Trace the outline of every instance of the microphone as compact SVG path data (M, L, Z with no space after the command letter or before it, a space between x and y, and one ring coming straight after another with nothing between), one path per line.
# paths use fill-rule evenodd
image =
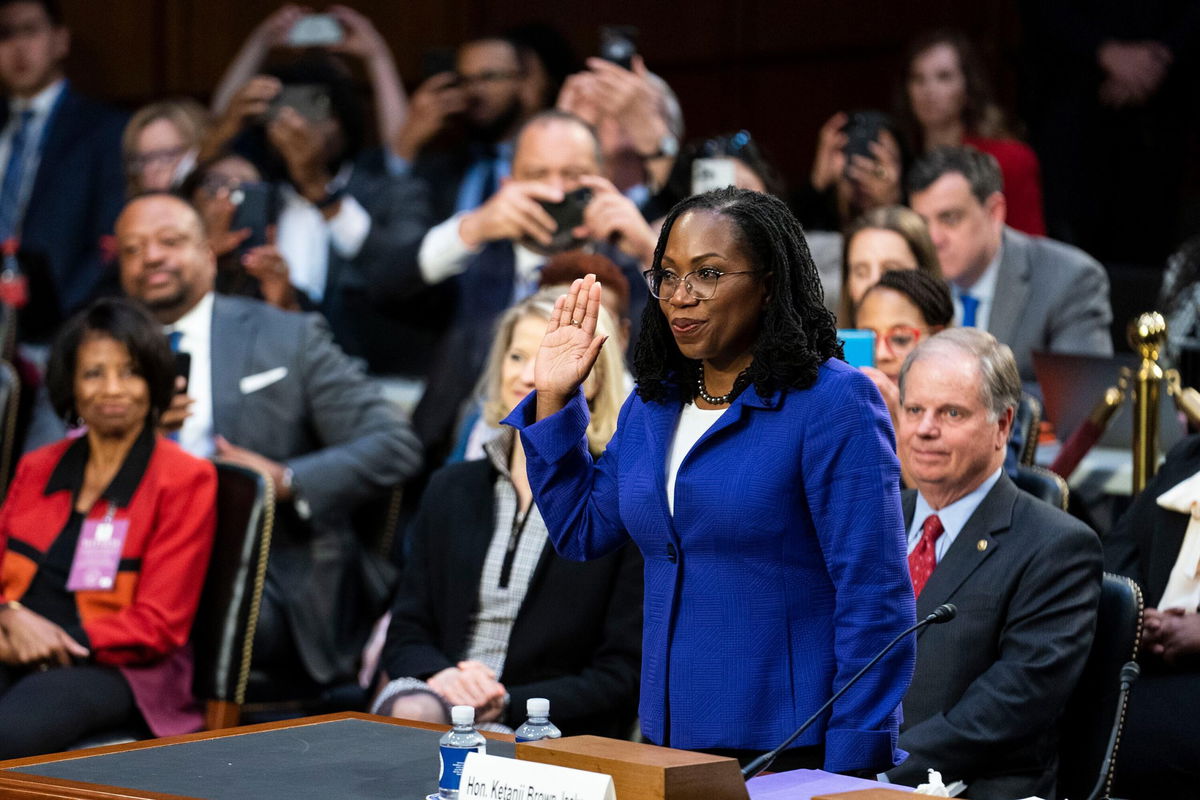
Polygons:
M1098 800L1102 794L1112 763L1128 694L1133 684L1138 678L1140 674L1139 665L1132 660L1123 665L1120 671L1119 678L1120 686L1116 714L1105 754L1096 785L1087 800Z
M744 778L749 780L770 767L774 760L821 716L837 700L898 643L908 635L928 625L945 623L954 619L957 614L957 607L949 602L939 606L924 618L898 635L877 654L852 677L826 702L781 744L747 764L741 771Z

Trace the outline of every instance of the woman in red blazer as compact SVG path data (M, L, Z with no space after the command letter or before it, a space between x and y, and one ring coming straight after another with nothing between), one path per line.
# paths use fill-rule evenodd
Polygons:
M192 457L154 432L158 412L169 404L174 389L174 362L160 327L140 309L123 300L101 300L68 322L55 345L46 380L58 413L85 424L87 432L25 455L0 513L0 759L58 751L91 732L143 719L156 736L198 729L201 718L191 695L191 654L186 646L199 599L214 535L216 475L212 464Z

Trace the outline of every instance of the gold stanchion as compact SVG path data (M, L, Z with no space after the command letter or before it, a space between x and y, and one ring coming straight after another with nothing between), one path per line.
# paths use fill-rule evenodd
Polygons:
M1135 496L1143 490L1156 471L1158 447L1158 410L1160 386L1165 374L1157 362L1160 351L1166 340L1167 329L1165 319L1157 312L1150 312L1141 315L1129 324L1128 337L1131 346L1143 359L1134 379L1133 428L1133 464L1132 491Z

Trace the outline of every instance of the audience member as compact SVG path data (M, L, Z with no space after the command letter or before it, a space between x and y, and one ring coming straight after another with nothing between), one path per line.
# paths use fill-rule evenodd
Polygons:
M1030 384L1035 381L1031 353L1035 350L1108 356L1112 354L1108 277L1101 265L1081 250L1049 239L1027 236L1006 226L1006 203L999 166L993 157L972 148L938 148L919 157L907 176L912 206L927 222L943 274L953 289L957 324L987 330L1013 350L1022 380Z
M63 65L71 42L56 0L0 0L0 83L7 100L0 108L0 241L18 240L20 263L29 281L29 304L21 318L21 335L27 340L48 341L63 319L95 297L105 275L102 239L110 234L123 197L120 137L125 119L119 114L77 93L66 80Z
M1200 354L1200 272L1200 236L1195 236L1184 242L1167 260L1156 307L1164 316L1167 323L1167 342L1165 355L1169 361L1184 370L1184 384L1194 384L1200 375L1192 371L1190 361Z
M213 139L203 154L205 160L220 153L221 143L238 134L243 116L256 113L253 108L270 100L273 95L266 93L245 94L244 87L261 74L271 52L280 49L313 49L311 45L293 43L294 28L312 13L305 7L287 3L264 19L251 33L225 72L213 94L212 111L219 121ZM335 43L317 47L325 52L353 57L364 67L372 90L373 107L379 143L390 142L407 118L409 104L390 49L369 18L343 5L331 5L327 11L341 28L341 38ZM257 113L267 110L263 105Z
M952 325L954 308L949 289L943 280L929 273L911 269L885 271L875 285L868 289L857 309L852 327L875 332L874 367L861 368L875 384L887 404L894 426L898 427L900 409L898 383L902 363L919 342Z
M520 49L514 42L497 36L467 42L458 49L456 71L430 76L413 94L411 111L405 123L391 139L392 169L404 174L410 170L432 188L434 217L439 220L479 207L493 195L510 172L513 159L514 138L526 116L527 84Z
M640 718L644 737L657 744L750 757L777 745L830 697L833 685L858 670L912 621L912 594L904 565L897 464L886 409L867 378L840 360L833 315L821 306L819 283L799 225L780 199L729 187L693 197L676 206L665 221L646 284L659 302L647 306L636 354L637 394L627 401L610 447L595 461L581 444L587 414L580 389L605 343L595 330L601 292L591 276L573 286L549 324L535 365L536 395L528 397L503 421L521 430L533 495L559 553L574 559L602 557L635 540L646 559L646 604ZM875 672L848 689L786 753L780 767L820 766L832 771L877 770L895 765L898 712L913 654L909 639L890 651ZM777 643L773 647L730 647L716 644L731 639Z
M981 800L1006 800L1033 795L1055 797L1059 717L1087 659L1095 627L1102 568L1098 536L1074 518L1016 488L1002 470L1007 441L1022 388L1011 350L980 329L951 329L923 341L906 359L900 375L901 414L898 435L900 459L917 490L903 494L910 566L920 619L946 601L957 605L957 618L949 624L927 627L917 635L917 664L911 688L904 699L899 747L910 756L886 775L891 781L914 786L927 780L927 769L939 769L946 782L965 781L964 795Z
M504 38L515 44L521 59L524 76L524 85L522 95L525 115L530 116L554 105L567 77L580 69L579 60L571 44L557 28L545 23L534 22L521 25L508 31Z
M168 191L181 185L196 165L200 147L207 135L209 120L207 110L191 97L152 102L135 112L126 126L122 138L122 149L125 166L127 195L131 197L150 191Z
M927 227L919 215L904 206L885 206L867 212L854 221L845 231L846 246L842 249L840 290L838 294L838 321L840 327L852 327L856 308L868 289L877 283L886 272L897 270L917 270L939 278L941 273L937 255Z
M176 394L160 425L178 435L182 448L200 457L215 456L263 471L273 480L277 501L274 532L254 650L255 666L276 677L280 691L290 677L322 686L354 677L357 659L374 620L384 611L392 588L387 566L353 530L349 516L363 501L387 491L418 469L421 457L415 436L373 384L333 343L319 316L288 313L249 299L214 295L215 261L198 213L181 198L159 194L133 199L116 223L124 291L147 306L191 360L185 390Z
M515 431L508 429L486 445L487 459L448 466L432 476L411 532L411 550L393 610L382 666L393 679L375 702L380 712L447 725L451 704L476 706L476 722L509 732L525 719L527 698L548 697L555 723L568 735L585 733L624 737L636 714L641 645L642 558L631 544L597 561L582 564L555 554L525 475L525 452ZM493 426L533 389L534 363L559 290L544 290L504 313L485 373L485 420ZM591 452L599 455L612 435L624 397L622 357L615 348L605 354L584 390L591 414L587 435ZM611 336L616 332L607 311L600 312L598 329ZM463 588L457 592L444 591L452 583Z
M191 202L200 214L208 240L217 259L217 271L214 288L217 293L253 297L285 310L312 310L316 307L303 292L292 285L287 261L273 242L273 224L257 231L252 227L233 229L240 205L250 202L249 192L264 188L258 168L239 155L228 155L198 165L178 192ZM274 218L272 203L267 201L263 223ZM262 236L264 242L249 246L252 238Z
M536 288L538 271L549 250L588 247L613 258L638 289L632 305L636 315L645 302L644 282L638 273L652 258L655 237L635 206L599 174L603 166L594 132L577 117L552 109L532 118L518 134L512 176L488 202L473 211L461 213L430 230L422 243L419 261L419 285L429 286L453 280L458 293L455 321L440 345L428 387L413 419L425 445L436 453L447 449L462 405L479 377L492 338L494 320L516 298L526 297ZM544 205L562 202L568 193L583 190L590 192L579 224L557 246L551 247L557 224ZM400 272L392 268L387 274L375 274L370 283L381 296L389 282L394 288Z
M643 210L644 215L659 222L676 203L694 194L695 185L693 170L697 159L713 159L732 162L734 169L733 186L771 194L784 199L787 192L780 173L763 152L746 129L702 140L691 141L682 148L664 185Z
M1200 522L1196 522L1200 499L1200 436L1191 436L1175 446L1158 472L1104 540L1105 569L1132 578L1142 587L1146 606L1139 662L1142 672L1134 687L1126 713L1116 773L1115 795L1128 798L1187 797L1194 794L1200 775L1200 621L1200 579L1196 578L1200 561Z
M171 399L174 364L160 328L145 312L124 300L101 300L71 319L57 338L49 365L49 389L57 412L84 425L84 434L37 450L23 457L0 514L0 760L59 751L88 734L143 721L158 736L198 730L203 719L191 694L191 653L185 647L200 597L215 526L216 474L212 465L190 455L155 433L156 420ZM101 568L84 554L101 552L105 538L117 543L120 558Z
M423 297L428 308L384 315L374 300L371 272L398 270L415 261L421 238L432 224L426 187L412 176L391 176L383 169L381 152L365 149L365 112L348 75L326 54L317 53L277 70L274 77L258 76L243 88L247 94L264 93L281 100L264 125L244 116L245 134L240 140L241 151L254 157L252 143L265 144L265 152L258 156L260 170L276 188L277 224L276 246L288 265L289 279L328 320L336 341L348 354L363 358L372 373L417 378L424 373L432 344L449 310L446 303ZM390 345L411 336L420 339L412 351ZM245 108L238 97L230 108Z
M900 120L914 152L921 153L945 146L971 146L996 158L1002 175L1007 208L1007 225L1029 235L1045 235L1040 168L1034 151L1014 136L993 96L989 80L976 50L964 33L952 30L939 30L922 35L909 45L905 61L905 83L900 95Z

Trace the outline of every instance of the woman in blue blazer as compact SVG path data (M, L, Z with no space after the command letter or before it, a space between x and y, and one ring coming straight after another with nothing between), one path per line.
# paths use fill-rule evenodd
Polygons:
M535 391L505 421L522 431L535 498L559 554L582 561L611 552L632 537L646 559L641 714L645 738L659 744L749 757L778 744L914 619L914 601L906 564L894 439L887 410L870 380L841 361L833 316L823 306L819 279L799 225L780 200L751 191L726 189L683 200L666 218L647 281L656 302L646 307L635 362L637 389L622 408L617 431L604 454L594 463L586 447L587 410L579 388L605 340L594 333L601 289L592 276L577 282L556 307L538 356ZM910 681L915 649L910 637L849 691L798 741L790 763L843 772L884 769L897 763L898 707Z

